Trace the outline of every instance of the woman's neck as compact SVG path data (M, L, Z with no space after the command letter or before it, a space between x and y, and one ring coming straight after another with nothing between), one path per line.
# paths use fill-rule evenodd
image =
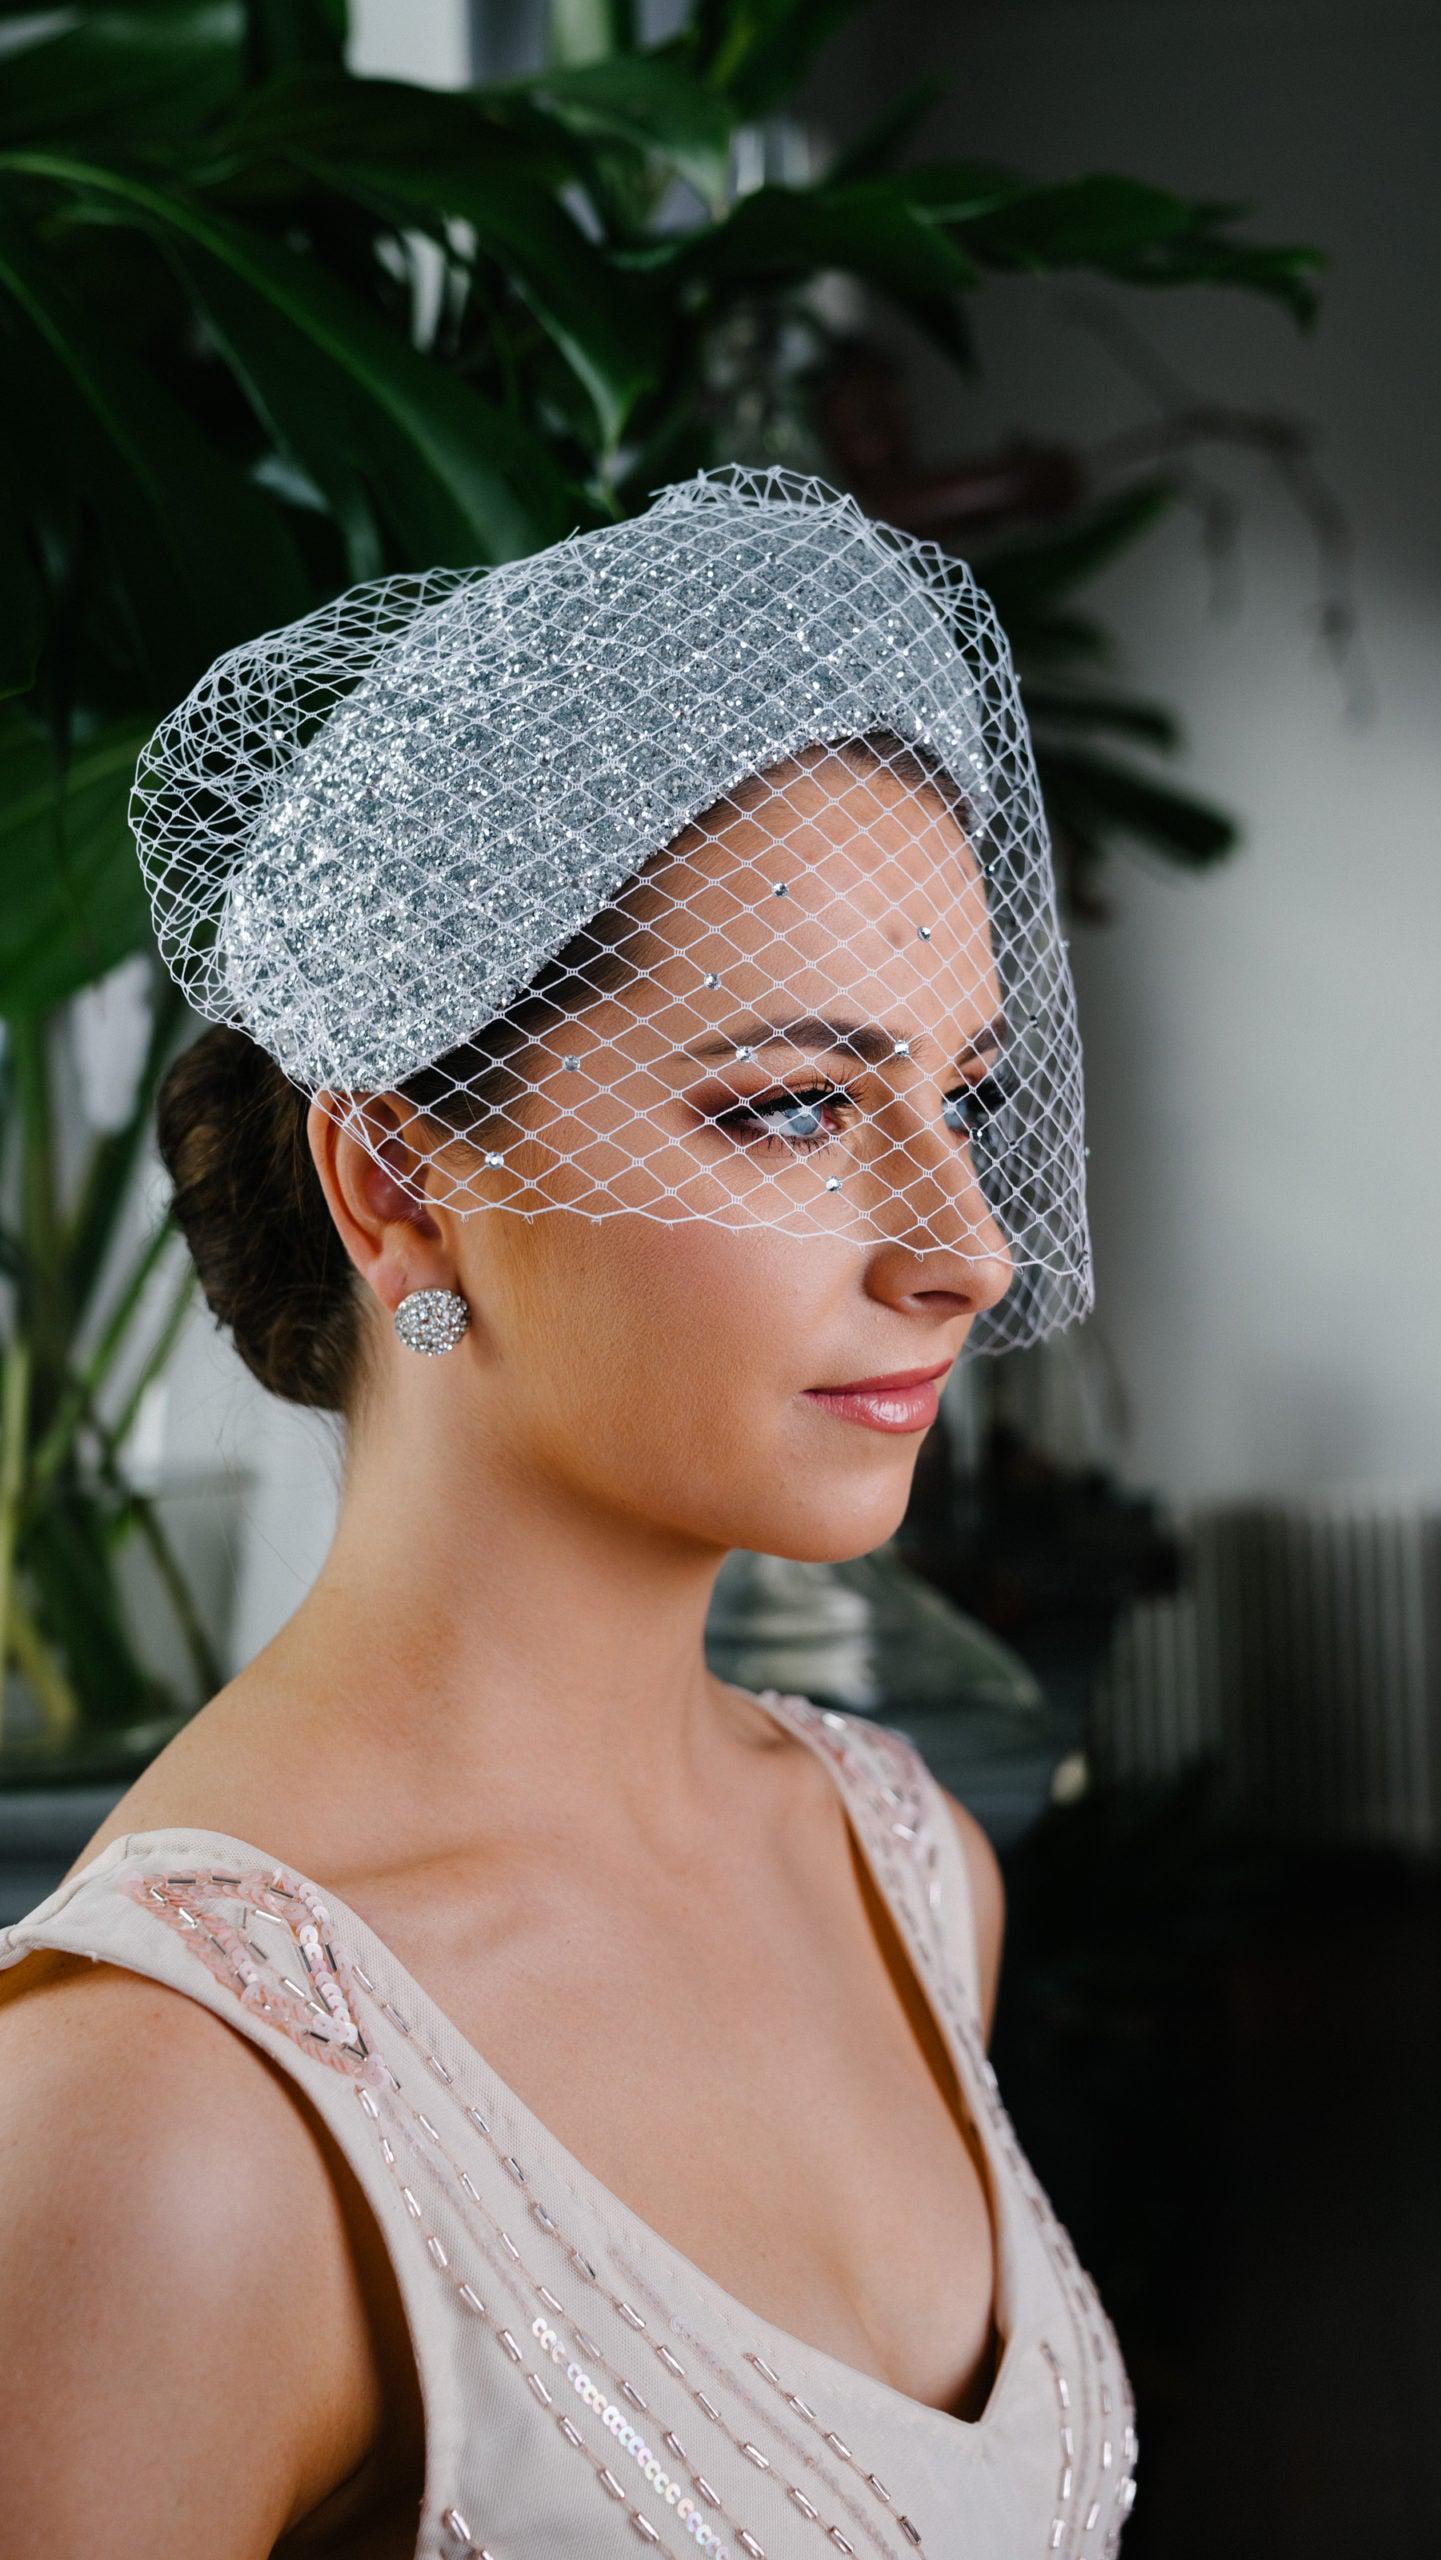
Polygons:
M294 1701L289 1741L348 1798L356 1832L368 1833L381 1807L405 1833L439 1840L533 1830L539 1804L556 1830L580 1840L598 1823L648 1856L679 1856L775 1734L767 1719L706 1672L703 1628L723 1550L698 1546L490 1454L454 1470L434 1447L406 1462L391 1447L384 1467L362 1451L351 1458L337 1533L322 1571L299 1609L241 1678Z

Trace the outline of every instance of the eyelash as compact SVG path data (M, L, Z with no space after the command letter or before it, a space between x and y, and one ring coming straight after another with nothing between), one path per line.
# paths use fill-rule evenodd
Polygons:
M826 1084L778 1091L713 1115L713 1125L744 1139L746 1123L757 1123L765 1112L800 1107L813 1100L855 1108L855 1096L845 1087ZM942 1098L947 1104L961 1098L978 1108L980 1117L967 1128L953 1133L972 1137L1013 1098L1014 1086L995 1072L974 1082L965 1079ZM806 1151L829 1142L838 1132L824 1129L801 1135L764 1130L752 1141L763 1149L781 1145L795 1151Z

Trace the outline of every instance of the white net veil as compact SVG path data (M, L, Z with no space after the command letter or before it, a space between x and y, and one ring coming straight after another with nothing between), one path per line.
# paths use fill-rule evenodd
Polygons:
M449 1210L687 1218L943 1252L973 1267L979 1309L966 1350L1006 1350L1065 1324L1091 1304L1078 1033L1035 766L1004 633L966 563L866 516L818 480L729 466L662 489L646 512L501 566L385 575L221 657L150 738L138 765L130 809L163 960L200 1014L244 1028L308 1095L328 1093L339 1118L415 1197Z

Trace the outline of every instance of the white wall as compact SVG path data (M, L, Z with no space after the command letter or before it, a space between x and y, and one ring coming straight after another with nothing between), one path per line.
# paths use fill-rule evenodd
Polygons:
M907 74L935 66L951 94L918 148L1003 161L1045 178L1108 169L1251 205L1257 236L1318 242L1332 255L1320 325L1311 337L1249 296L1207 289L1114 298L1203 399L1309 417L1325 430L1319 460L1354 525L1365 647L1380 706L1369 727L1347 721L1342 687L1315 647L1316 555L1301 518L1255 467L1208 457L1207 472L1244 501L1240 603L1215 615L1194 519L1178 520L1093 591L1126 642L1119 675L1185 711L1192 750L1181 772L1246 820L1246 846L1227 868L1193 881L1144 860L1113 871L1114 923L1073 937L1088 1063L1100 1323L1129 1393L1125 1472L1179 1494L1441 1484L1441 1132L1441 875L1438 593L1436 242L1441 209L1438 22L1422 7L1354 0L969 0L965 10L889 0L884 25L862 22L835 51L820 92L827 119L839 126ZM1146 399L1065 308L1075 288L1023 280L988 288L978 308L986 386L976 397L926 372L925 447L963 453L1012 427L1085 445L1149 415Z
M368 76L391 77L442 87L461 85L471 77L471 41L466 0L351 0L348 57L351 68Z

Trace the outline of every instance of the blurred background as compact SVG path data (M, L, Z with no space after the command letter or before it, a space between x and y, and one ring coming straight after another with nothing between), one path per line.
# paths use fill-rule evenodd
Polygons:
M1441 2485L1428 2451L1441 2267L1441 1194L1433 1120L1441 1079L1438 641L1436 17L1408 0L674 0L142 3L0 13L0 548L6 592L0 679L0 1920L42 1895L145 1758L289 1616L327 1548L339 1475L336 1428L266 1397L195 1299L148 1130L155 1082L196 1027L155 954L124 812L138 744L218 652L383 569L503 558L641 506L660 481L729 457L811 470L973 562L1012 636L1053 828L1086 1049L1098 1311L1069 1337L962 1373L925 1451L907 1524L885 1551L831 1571L738 1555L722 1575L710 1637L716 1666L897 1722L986 1823L1006 1865L1009 1922L994 2060L1021 2138L1115 2318L1137 2390L1140 2456L1126 2560L1418 2559L1441 2548Z

